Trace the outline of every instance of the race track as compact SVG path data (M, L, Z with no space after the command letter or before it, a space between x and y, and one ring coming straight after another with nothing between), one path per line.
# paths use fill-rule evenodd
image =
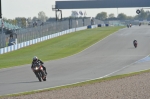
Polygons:
M28 65L6 69L1 69L0 72L0 95L2 95L22 92L47 88L64 85L88 80L98 78L121 74L133 72L142 70L149 69L150 65L149 58L150 57L144 58L150 54L150 43L149 45L150 39L150 27L148 26L135 26L131 28L126 28L119 31L113 34L98 42L90 47L79 53L65 58L47 62L45 62L45 66L47 67L48 76L47 77L47 81L45 82L39 82L38 80L33 73L30 68L30 64ZM138 42L138 47L134 48L132 43L135 38Z

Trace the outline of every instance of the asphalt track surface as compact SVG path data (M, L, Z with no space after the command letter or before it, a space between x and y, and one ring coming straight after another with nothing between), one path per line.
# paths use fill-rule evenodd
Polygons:
M0 72L0 95L3 95L23 92L28 91L37 90L41 89L48 88L70 84L84 81L92 79L101 78L109 76L127 73L149 69L150 66L149 57L145 57L150 54L150 27L146 26L134 26L131 28L125 28L107 37L86 49L79 53L68 57L56 60L45 62L45 66L47 67L48 76L47 77L47 81L45 82L39 82L38 80L33 73L30 68L30 64L24 66L5 69L1 69ZM135 38L138 42L138 47L134 48L132 43Z

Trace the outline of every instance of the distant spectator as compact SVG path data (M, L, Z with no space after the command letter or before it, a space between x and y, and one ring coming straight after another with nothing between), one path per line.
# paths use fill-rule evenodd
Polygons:
M10 34L10 39L13 39L13 33Z
M33 27L35 27L35 24L33 22Z
M15 37L16 39L17 37L17 33L14 33Z
M35 26L37 26L37 22L35 22Z

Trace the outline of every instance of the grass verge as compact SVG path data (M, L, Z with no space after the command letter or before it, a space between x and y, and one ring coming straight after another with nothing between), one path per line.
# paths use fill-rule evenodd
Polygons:
M92 29L88 29L64 35L51 39L26 47L22 48L18 50L3 54L0 55L0 69L9 67L18 66L26 64L31 64L32 58L33 56L37 56L44 61L52 60L61 58L66 57L72 55L81 51L100 40L124 27L123 27L117 26L119 27L105 27Z

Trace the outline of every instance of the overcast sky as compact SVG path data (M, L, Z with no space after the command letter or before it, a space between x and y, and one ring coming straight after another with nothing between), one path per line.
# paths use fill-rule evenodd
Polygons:
M23 17L27 18L29 17L33 18L35 16L37 17L39 12L42 11L44 11L47 17L55 17L55 13L56 12L52 11L52 5L55 5L55 2L56 0L5 0L1 0L2 4L2 17L4 17L8 19L14 19L16 17ZM63 14L63 17L66 17L71 15L71 11L80 11L84 12L86 11L88 17L95 17L97 13L103 12L107 12L108 14L113 13L114 13L116 17L117 16L117 12L120 13L124 13L129 16L133 16L137 15L136 13L136 9L141 9L139 8L118 8L118 11L117 8L111 8L113 9L108 8L106 9L102 8L104 9L76 9L62 10ZM64 1L62 0L58 0L56 1Z

